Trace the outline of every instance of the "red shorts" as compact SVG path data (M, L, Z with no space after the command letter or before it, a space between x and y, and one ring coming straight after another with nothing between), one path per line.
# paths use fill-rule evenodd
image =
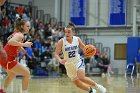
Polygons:
M7 70L10 70L11 69L18 63L15 59L15 58L8 57L6 62L4 62L1 60L1 56L0 58L0 63L3 68Z

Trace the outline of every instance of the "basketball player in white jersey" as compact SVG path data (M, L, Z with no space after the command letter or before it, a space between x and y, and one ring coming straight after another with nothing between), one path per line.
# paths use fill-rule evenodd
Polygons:
M94 88L90 88L93 87L95 87L101 91L101 93L106 93L106 87L105 89L102 85L98 84L91 79L85 76L85 66L84 61L80 59L80 56L78 52L79 52L79 46L82 50L83 49L85 45L84 45L79 37L75 36L72 35L74 35L75 27L73 23L69 23L69 24L65 29L65 37L59 40L56 48L55 55L56 58L58 62L61 62L59 63L64 64L66 69L67 73L68 76L75 85L81 89L86 91L90 93L96 93L96 90ZM61 51L63 52L64 57L62 60L59 55ZM85 84L87 84L91 86L92 87L89 87Z

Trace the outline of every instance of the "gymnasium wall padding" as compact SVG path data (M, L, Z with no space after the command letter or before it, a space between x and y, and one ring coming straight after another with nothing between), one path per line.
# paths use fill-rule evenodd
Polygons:
M134 59L138 51L138 48L140 48L140 37L128 37L127 42L127 61L126 65L130 63L134 63L135 65L135 63ZM129 70L132 68L127 69Z

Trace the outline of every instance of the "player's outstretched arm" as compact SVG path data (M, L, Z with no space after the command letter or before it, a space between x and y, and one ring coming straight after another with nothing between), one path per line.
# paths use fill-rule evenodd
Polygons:
M21 43L21 41L22 41L24 37L23 34L19 33L15 34L12 38L9 39L8 44L14 46L28 47L31 47L32 43L33 42L28 42L28 41L24 43Z

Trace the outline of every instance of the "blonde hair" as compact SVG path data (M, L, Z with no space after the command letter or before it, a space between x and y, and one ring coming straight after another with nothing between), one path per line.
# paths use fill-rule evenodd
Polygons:
M24 32L24 26L27 21L24 20L20 18L19 18L17 19L16 20L14 26L15 27L15 31L20 32Z
M75 27L74 23L70 22L65 28L66 29L67 28L71 28L74 33L75 31Z

